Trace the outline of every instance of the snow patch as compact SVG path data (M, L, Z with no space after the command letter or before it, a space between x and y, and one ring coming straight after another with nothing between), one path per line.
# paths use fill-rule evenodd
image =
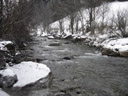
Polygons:
M5 92L1 89L0 90L0 96L11 96Z
M0 50L7 51L7 48L5 46L8 44L14 44L10 41L0 41Z
M111 10L109 11L116 12L126 10L128 7L128 1L124 2L120 2L116 1L117 2L110 3L109 7L110 7Z
M85 55L90 56L101 56L101 53L85 53Z
M0 74L5 77L6 76L12 77L16 75L11 69L4 69L6 70L2 70L1 69Z
M103 48L112 49L114 51L119 51L120 52L124 51L128 51L128 38L120 38L122 39L111 40L107 42L105 42L107 41L103 42Z

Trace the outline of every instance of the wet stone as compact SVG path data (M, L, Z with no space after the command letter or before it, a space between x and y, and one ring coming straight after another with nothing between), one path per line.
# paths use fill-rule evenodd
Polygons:
M7 88L12 86L14 86L12 85L16 83L18 79L16 75L13 71L9 69L4 69L6 70L1 70L0 73L0 87L5 88ZM7 73L8 71L10 75L11 74L10 76L5 74ZM12 74L13 74L13 75L12 76Z
M49 44L49 46L61 46L61 43L59 42L56 42Z
M81 92L79 91L75 92L78 94L81 94Z
M120 55L120 56L127 57L128 57L128 50L120 52L119 51Z
M64 57L63 59L67 60L71 60L71 58L69 57Z
M22 62L23 60L24 62L25 56L24 54L19 54L14 57L13 58L13 63L17 64Z
M71 94L67 93L60 92L60 93L55 94L55 96L71 96Z
M9 45L8 43L5 47L9 50L11 55L14 56L15 54L16 46L15 45L10 43Z
M68 42L63 43L66 44L70 44L70 42L66 41Z
M117 52L112 51L114 50L108 49L103 49L102 54L103 55L114 56L118 56L121 55Z
M0 50L0 70L7 68L6 67L6 66L5 53L4 52Z

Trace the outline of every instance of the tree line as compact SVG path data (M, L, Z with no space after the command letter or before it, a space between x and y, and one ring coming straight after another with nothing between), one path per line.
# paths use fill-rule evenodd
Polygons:
M46 27L51 23L55 21L65 17L65 16L70 15L71 21L71 26L72 32L74 31L73 26L74 22L74 18L76 17L74 13L77 11L79 11L81 7L89 8L89 26L90 24L89 30L93 29L91 24L95 17L93 13L96 6L97 6L106 1L100 0L0 0L0 38L5 39L7 39L13 41L18 45L22 44L22 42L26 42L26 41L30 40L30 32L35 28L41 24L43 26L44 30L48 28ZM105 0L108 1L112 1L110 0Z

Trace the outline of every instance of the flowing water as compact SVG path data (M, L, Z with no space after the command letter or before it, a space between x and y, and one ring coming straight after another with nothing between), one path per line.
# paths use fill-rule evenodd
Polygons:
M81 43L73 43L70 41L66 40L50 39L39 37L35 37L35 40L31 42L30 47L28 51L30 57L38 59L40 63L43 63L50 67L52 72L52 77L53 77L51 86L48 88L39 89L35 90L31 90L30 92L25 91L21 93L21 96L128 96L128 58L118 57L113 57L103 56L94 48L84 45ZM53 43L55 42L59 43L59 45L53 46L48 45ZM65 93L65 95L58 95L60 94L64 93L63 94Z

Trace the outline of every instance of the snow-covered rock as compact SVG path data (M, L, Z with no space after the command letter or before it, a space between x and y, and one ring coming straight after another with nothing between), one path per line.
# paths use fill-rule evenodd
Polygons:
M119 56L119 53L107 48L104 48L102 51L102 55L115 56Z
M111 40L106 40L106 41L102 43L104 49L108 49L116 53L117 53L122 56L128 56L128 38L123 38L119 39Z
M17 77L15 73L10 69L4 69L6 70L1 70L0 73L0 87L5 88L10 87L15 83L17 82Z
M15 46L13 42L9 41L0 41L0 69L4 69L6 67L6 63L11 62L13 57L15 54Z
M52 36L48 36L48 39L54 39L54 37Z
M120 56L128 57L128 49L126 50L120 50L119 52Z
M7 47L4 47L9 44L14 44L10 41L0 41L0 50L7 51Z
M1 89L0 90L0 96L11 96L5 92Z
M6 63L5 58L4 54L5 55L3 51L1 49L0 52L0 70L3 69L7 68L6 67Z
M20 64L16 65L12 66L14 67L9 67L9 69L13 70L17 76L18 77L18 81L12 86L15 88L20 88L24 87L28 85L34 84L39 81L39 80L44 79L48 77L51 71L50 70L46 65L33 62L29 61L27 62L21 62ZM45 83L45 80L44 81Z

